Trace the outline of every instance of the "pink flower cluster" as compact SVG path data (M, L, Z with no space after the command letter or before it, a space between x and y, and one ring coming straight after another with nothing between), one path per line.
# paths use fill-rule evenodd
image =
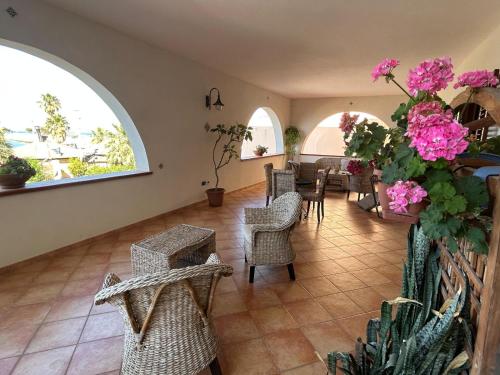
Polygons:
M384 76L389 76L394 68L398 66L399 64L399 60L386 58L383 60L377 65L375 67L372 71L371 74L373 81L376 81L379 77Z
M438 91L447 87L449 82L453 81L454 74L452 71L453 66L449 57L445 57L439 58L425 60L416 67L409 71L407 83L409 90L412 95L417 95L419 91L424 91L432 95Z
M444 110L440 102L434 101L432 102L423 102L416 105L409 111L408 118L408 126L406 134L411 140L410 147L415 147L424 160L434 161L441 157L447 160L454 160L457 154L464 152L469 143L464 139L469 131L456 121L451 110Z
M408 213L408 206L411 204L415 204L421 202L423 198L427 196L425 189L413 181L397 181L395 184L387 189L387 194L391 201L389 204L390 209L397 213Z
M468 86L472 88L491 87L495 87L499 84L499 80L494 73L486 70L482 70L478 71L473 71L464 73L458 77L458 81L452 86L456 89L460 87Z
M349 112L344 112L342 115L339 126L342 131L348 135L349 134L350 134L356 124L357 120L358 122L359 115L355 114L351 116Z

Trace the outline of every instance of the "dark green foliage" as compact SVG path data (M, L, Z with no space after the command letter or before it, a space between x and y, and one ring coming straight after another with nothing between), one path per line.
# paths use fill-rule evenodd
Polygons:
M291 126L286 129L284 133L284 137L286 153L289 157L291 157L295 156L296 152L296 147L300 141L301 137L300 132L296 127L292 126Z
M0 166L0 174L5 175L9 174L16 175L20 177L28 179L32 177L36 174L36 170L31 166L27 160L13 156L9 156L6 162Z
M328 367L335 375L336 367L341 368L346 374L361 375L403 375L451 374L467 368L469 363L465 348L472 341L468 322L470 307L468 284L464 291L459 291L454 297L445 301L439 310L438 305L439 285L441 270L439 263L439 250L425 235L423 229L413 225L408 236L408 257L404 267L403 284L400 297L392 301L384 301L381 307L381 320L370 320L367 329L367 344L363 344L359 338L356 347L356 353L353 357L346 353L328 353ZM397 305L396 319L392 319L392 305Z

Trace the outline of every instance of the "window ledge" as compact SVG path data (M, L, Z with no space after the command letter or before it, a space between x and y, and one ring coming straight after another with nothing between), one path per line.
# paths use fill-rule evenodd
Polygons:
M42 191L63 188L80 185L95 183L112 180L113 180L150 175L154 172L148 171L137 171L119 172L92 176L88 176L41 182L33 183L29 184L22 188L16 189L6 189L0 188L0 197Z
M239 159L242 161L246 161L260 159L274 157L279 156L283 156L286 154L282 153L275 153L277 154L272 154L260 156L256 156L242 157Z

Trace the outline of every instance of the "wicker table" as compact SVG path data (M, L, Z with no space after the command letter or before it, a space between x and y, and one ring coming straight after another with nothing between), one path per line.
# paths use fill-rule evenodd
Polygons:
M210 255L215 252L216 246L214 230L183 224L181 224L161 233L145 239L137 243L132 244L131 248L132 270L134 276L142 275L176 268L180 268L192 265L204 264Z

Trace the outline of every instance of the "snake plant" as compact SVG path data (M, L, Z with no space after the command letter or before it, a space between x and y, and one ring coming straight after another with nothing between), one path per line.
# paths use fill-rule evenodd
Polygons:
M366 344L358 337L354 354L338 352L328 353L328 368L335 375L337 368L342 369L344 374L361 375L398 375L457 374L468 367L470 362L465 348L471 348L471 334L469 322L470 298L468 285L439 306L439 301L441 270L439 263L439 248L425 236L422 229L414 225L410 229L408 237L408 256L404 266L401 296L391 301L382 302L380 319L373 319L368 322ZM393 306L398 307L393 320Z

